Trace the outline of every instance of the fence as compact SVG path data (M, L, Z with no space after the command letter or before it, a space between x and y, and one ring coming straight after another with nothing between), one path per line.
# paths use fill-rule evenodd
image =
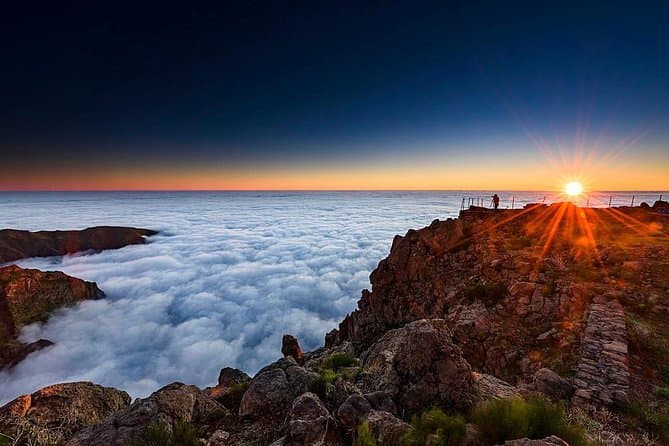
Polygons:
M499 208L504 209L508 209L521 208L527 204L532 203L552 204L550 203L569 201L582 207L593 207L598 208L628 206L638 206L643 202L652 205L657 200L661 201L667 196L663 193L619 193L597 192L599 193L584 194L574 197L570 197L563 194L548 193L544 194L529 193L513 194L503 194L499 195L500 200ZM492 195L479 195L472 197L462 197L460 211L473 206L487 208L494 208Z

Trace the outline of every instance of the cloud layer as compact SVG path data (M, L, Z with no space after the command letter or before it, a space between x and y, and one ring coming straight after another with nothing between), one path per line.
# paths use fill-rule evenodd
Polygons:
M222 366L238 367L251 374L279 356L282 333L295 334L306 350L322 346L324 334L355 308L361 290L369 286L368 275L388 252L393 236L428 224L434 219L456 216L464 193L173 193L0 194L0 226L27 229L71 229L103 224L145 227L162 231L147 244L94 254L20 261L21 266L58 271L96 282L107 293L107 299L87 302L56 312L46 324L37 324L24 328L21 338L27 341L43 338L54 340L55 346L34 354L9 372L0 373L0 403L55 382L87 380L124 389L134 397L145 396L165 384L176 380L201 386L213 385Z

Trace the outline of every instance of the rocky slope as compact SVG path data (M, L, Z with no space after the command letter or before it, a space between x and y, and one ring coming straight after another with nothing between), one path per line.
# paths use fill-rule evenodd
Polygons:
M107 249L117 249L129 245L146 243L145 236L156 235L155 231L145 229L122 227L101 227L88 228L84 230L60 231L43 231L33 232L10 229L0 230L0 263L11 262L22 258L37 257L60 256L85 251L99 251Z
M184 445L424 444L565 446L569 444L630 445L666 444L669 440L669 218L654 208L581 209L569 204L531 206L521 210L492 211L473 207L458 218L433 222L430 226L394 239L390 254L371 275L372 291L364 291L357 309L326 337L326 346L313 352L303 352L294 336L284 336L281 351L285 357L261 369L253 378L231 368L222 369L216 386L204 390L175 382L110 414L103 420L63 431L57 444L78 445L155 444L155 438L171 438ZM18 411L0 430L15 439L20 425L26 438L36 438L42 427L25 411ZM64 418L55 407L53 419Z
M61 272L44 272L34 269L25 269L12 265L0 269L0 368L13 366L32 352L52 344L47 340L41 340L28 344L23 344L17 340L21 327L36 322L45 321L53 310L87 299L104 298L104 293L92 282L87 282L67 275Z

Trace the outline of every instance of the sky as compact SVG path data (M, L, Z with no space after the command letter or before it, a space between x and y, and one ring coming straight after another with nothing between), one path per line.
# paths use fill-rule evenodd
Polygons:
M4 7L0 22L0 190L353 189L555 189L575 178L593 190L669 190L669 6L640 2L573 3L491 2L247 2L231 5L159 4L126 8L117 4L12 2Z

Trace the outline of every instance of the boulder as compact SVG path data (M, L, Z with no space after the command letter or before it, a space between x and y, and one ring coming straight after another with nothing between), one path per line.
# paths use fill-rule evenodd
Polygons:
M339 435L337 429L337 423L318 397L314 393L307 392L295 399L290 409L288 416L288 430L286 444L296 446L316 444L339 444Z
M362 354L362 359L366 382L365 387L367 391L386 391L402 409L411 412L421 410L432 405L440 405L455 409L465 409L471 405L475 398L475 393L470 366L462 356L461 350L452 342L451 333L445 321L440 319L427 320L423 319L408 324L401 328L389 331Z
M22 435L22 439L26 444L41 439L50 444L61 444L82 428L93 425L129 406L131 399L127 393L113 388L100 386L89 382L74 382L54 385L43 388L32 394L21 396L0 408L0 431L10 435Z
M250 381L251 377L244 372L240 370L233 368L229 367L225 367L220 371L218 379L218 385L221 386L229 387L236 384L243 384Z
M293 357L285 357L260 370L251 381L247 390L242 398L239 409L240 417L259 418L268 418L283 419L287 410L294 398L310 390L318 375L299 366Z
M569 400L573 394L573 389L570 383L552 370L548 368L541 368L533 375L533 384L534 390L543 394L554 400Z
M368 400L363 396L355 393L347 398L337 411L337 417L343 426L351 430L355 429L360 424L364 421L369 413L372 409L372 406Z
M172 383L155 392L147 398L135 400L129 407L104 420L98 424L79 431L67 442L67 446L88 446L92 445L109 446L124 446L148 427L157 423L161 423L173 428L179 422L198 424L214 416L224 417L228 412L225 408L198 388L180 383Z
M226 367L221 370L218 379L218 386L205 388L205 392L228 409L235 412L238 410L243 395L247 389L251 378L244 372L234 368Z
M494 399L502 399L519 397L520 393L518 389L510 384L491 375L473 372L472 375L474 394L477 402L482 402Z
M82 230L60 231L41 231L33 232L10 229L0 230L0 263L11 262L22 258L60 256L85 251L99 251L107 249L117 249L129 245L146 243L145 236L156 235L156 231L145 229L125 227L114 227L102 226L89 228Z
M290 356L294 358L298 364L303 365L304 361L303 353L296 337L288 334L284 334L282 338L282 346L281 351L284 356Z

